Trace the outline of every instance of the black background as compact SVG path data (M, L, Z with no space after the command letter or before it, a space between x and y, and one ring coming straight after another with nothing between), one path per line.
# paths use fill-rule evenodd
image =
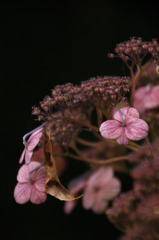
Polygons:
M38 125L31 114L31 107L37 104L46 95L51 93L51 89L56 85L71 82L77 84L94 76L101 75L126 75L127 71L123 64L117 59L113 60L107 58L107 53L112 52L117 43L127 40L132 36L141 37L145 40L151 40L151 38L159 38L159 28L158 5L153 1L108 1L104 0L92 1L65 1L65 2L53 0L51 4L3 4L0 9L1 13L0 42L1 40L0 67L0 85L1 99L0 103L1 121L0 127L1 145L1 210L2 230L4 230L5 239L15 240L24 239L31 240L50 239L59 240L65 238L70 239L101 239L101 237L110 240L116 240L119 233L107 220L105 215L101 216L96 215L89 211L84 211L79 204L72 215L68 216L63 213L63 203L50 197L45 204L38 206L28 203L22 206L15 203L13 196L13 192L16 182L16 177L19 166L18 162L22 149L23 151L22 137L25 133ZM68 179L71 175L76 175L73 169L67 168Z

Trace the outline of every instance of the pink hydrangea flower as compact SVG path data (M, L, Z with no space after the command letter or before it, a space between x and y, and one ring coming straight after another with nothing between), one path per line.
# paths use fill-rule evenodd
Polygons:
M100 168L92 174L90 178L88 179L87 184L84 190L83 201L83 207L86 209L90 209L94 212L98 214L100 214L104 212L108 204L108 201L112 200L114 197L118 195L121 189L121 185L119 180L118 179L114 177L112 168Z
M159 85L154 86L150 85L146 85L148 86L140 87L140 88L136 90L134 100L134 107L141 113L145 112L146 110L150 110L159 107Z
M14 197L17 203L22 204L23 204L29 201L30 200L31 202L35 204L39 204L45 202L47 197L47 195L45 191L45 182L46 174L45 167L40 164L41 163L35 162L30 162L28 165L24 164L20 169L17 176L17 180L18 182L15 188L14 193Z
M111 139L116 139L116 141L120 144L128 144L129 140L137 141L142 139L146 137L148 133L149 129L148 125L144 120L140 119L139 118L139 113L135 108L125 107L117 111L114 115L114 120L108 120L102 123L99 130L101 134L104 138Z
M35 131L32 134L29 138L27 142L26 142L24 138L23 137L24 141L23 140L25 147L22 153L20 158L19 163L22 163L25 156L25 163L28 164L30 162L33 152L34 149L38 143L42 135L42 132L43 128L41 127L39 128ZM24 137L28 135L27 133Z
M69 187L70 193L75 196L75 195L80 194L81 194L81 191L82 193L87 183L88 176L91 174L88 172L87 172L81 176L74 179L70 182ZM73 210L77 204L77 202L80 200L72 200L74 201L69 201L65 202L64 207L64 211L66 214L70 214Z

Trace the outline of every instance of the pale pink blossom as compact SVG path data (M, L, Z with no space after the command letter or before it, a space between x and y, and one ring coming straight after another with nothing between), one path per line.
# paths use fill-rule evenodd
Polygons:
M139 118L139 113L135 108L125 107L120 109L114 114L114 120L108 120L102 123L99 130L101 134L104 138L111 139L116 139L116 141L120 144L128 144L129 140L137 141L142 139L146 137L148 133L149 129L148 125L144 120L140 119Z
M84 174L79 177L76 178L71 181L69 185L69 189L71 194L74 195L81 194L81 191L82 193L87 183L87 180L90 173L88 172ZM64 207L64 211L66 214L70 214L73 210L77 204L77 202L80 200L72 200L74 201L69 201L65 202Z
M90 209L94 212L98 214L100 214L104 212L108 204L108 202L118 195L121 189L121 185L119 180L118 179L114 177L112 168L105 168L103 167L94 172L90 177L87 182L86 186L84 190L83 201L83 207L86 209Z
M43 128L41 127L39 128L37 128L37 130L33 132L31 136L29 137L28 141L25 141L25 139L23 136L23 142L25 146L25 147L22 153L20 158L19 163L22 163L24 158L25 158L25 162L27 165L30 161L33 153L34 148L36 147L39 142L42 135L42 132ZM26 136L29 134L24 135Z
M22 204L23 204L29 201L29 199L32 203L36 204L39 204L45 202L47 197L47 195L45 191L45 182L46 174L45 167L40 164L40 163L33 161L28 164L29 165L24 164L20 169L17 176L17 180L18 182L15 188L14 193L14 197L17 203Z
M134 100L134 107L141 113L145 112L146 110L150 110L159 107L159 85L154 86L150 85L146 85L148 86L141 87L136 90Z

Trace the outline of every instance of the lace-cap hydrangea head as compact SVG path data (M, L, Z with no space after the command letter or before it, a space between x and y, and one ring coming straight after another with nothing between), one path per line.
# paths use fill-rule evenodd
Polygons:
M117 44L114 53L109 54L110 58L120 58L129 70L129 76L98 76L82 82L77 85L70 83L54 86L50 93L41 100L38 106L34 106L32 112L39 125L23 136L24 149L19 161L21 166L17 176L17 184L14 190L15 201L21 205L30 201L34 204L47 203L47 195L55 198L64 202L64 212L70 215L75 208L79 206L98 215L106 213L107 219L116 227L121 230L121 240L147 239L157 240L159 235L158 201L159 197L159 181L158 177L159 165L159 142L158 138L159 126L159 85L158 81L159 57L159 46L157 40L145 41L140 38L133 37L127 41ZM70 165L70 161L81 163L82 168L77 178L75 169ZM61 183L61 175L68 169L72 176ZM128 179L131 185L124 189Z

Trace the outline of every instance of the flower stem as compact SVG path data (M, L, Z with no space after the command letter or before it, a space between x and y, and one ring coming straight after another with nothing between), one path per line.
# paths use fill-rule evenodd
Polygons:
M95 126L87 122L80 119L72 118L68 117L64 117L64 119L72 122L77 123L83 126L87 127L93 131L98 132L99 131L98 127Z
M101 112L97 103L95 103L95 106L97 115L97 119L98 127L102 124L102 112Z
M131 99L131 106L135 105L134 104L134 100L135 90L138 82L142 74L142 70L140 66L138 64L137 67L137 71L136 78L133 71L133 67L130 68L130 74L132 79L133 85L132 84Z
M84 139L77 137L76 140L77 142L83 145L90 147L97 147L104 143L106 141L93 142L84 140Z
M68 156L68 157L81 161L88 163L92 165L101 166L109 165L120 161L124 161L129 159L129 157L127 156L122 156L114 158L112 158L105 160L90 160L86 158L81 156L77 156L73 154L69 153Z

